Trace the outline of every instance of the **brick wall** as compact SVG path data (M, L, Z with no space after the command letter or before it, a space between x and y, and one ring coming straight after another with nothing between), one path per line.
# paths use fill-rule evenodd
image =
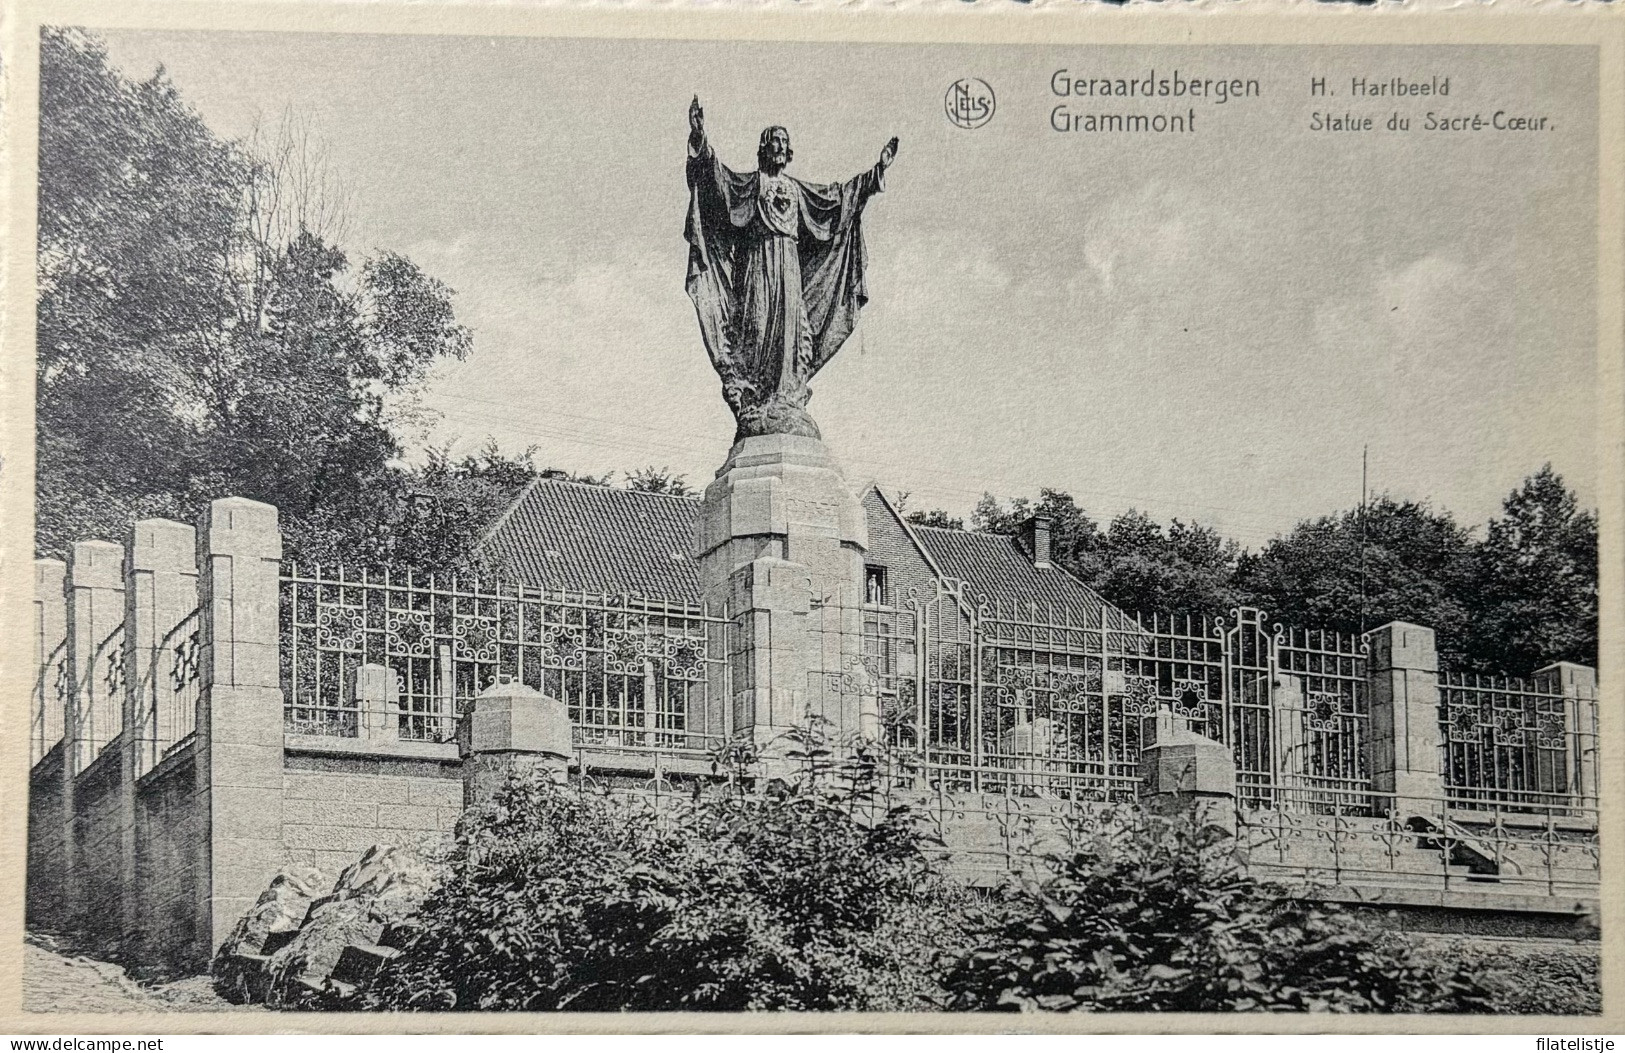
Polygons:
M888 603L915 590L920 597L929 597L934 587L935 576L902 526L875 491L870 489L862 499L868 517L869 549L865 556L866 564L887 567Z
M63 808L63 745L59 740L32 769L29 782L26 895L27 924L30 928L51 929L62 927L61 913L66 898L63 883L68 864L64 835L65 819Z
M199 926L198 904L205 872L207 827L198 796L194 743L168 757L136 785L136 886L138 929L130 935L136 940L138 957L185 969L206 967L212 951Z
M374 844L422 848L440 845L452 830L461 811L463 790L459 762L360 755L335 757L289 751L284 770L282 837L289 860L312 863L334 877Z
M77 889L73 927L103 938L115 940L122 938L122 897L121 842L122 834L120 804L122 769L121 740L116 739L76 778L74 790L75 815L72 823Z

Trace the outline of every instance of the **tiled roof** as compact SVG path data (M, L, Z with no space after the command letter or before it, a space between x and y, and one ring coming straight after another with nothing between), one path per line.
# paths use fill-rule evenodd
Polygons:
M929 555L946 576L965 580L973 592L1001 605L1007 613L1028 614L1030 604L1037 603L1042 616L1046 604L1073 612L1074 618L1093 620L1106 606L1097 594L1059 567L1036 568L1011 536L915 525L911 527Z
M478 549L504 578L555 589L650 596L677 602L700 602L698 567L690 554L699 508L698 500L544 479L533 484L488 532Z
M554 589L639 595L696 604L700 601L698 566L689 553L700 508L697 500L546 479L534 482L496 523L479 545L479 553L506 579ZM1012 537L908 524L930 561L946 576L967 581L972 592L1000 604L1009 613L1027 614L1035 601L1042 617L1045 605L1068 609L1079 619L1091 619L1107 607L1097 594L1059 567L1036 568ZM887 514L870 507L870 515Z

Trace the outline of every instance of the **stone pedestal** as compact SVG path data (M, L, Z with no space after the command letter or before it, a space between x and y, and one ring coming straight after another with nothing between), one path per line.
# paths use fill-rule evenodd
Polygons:
M863 733L862 694L844 690L843 676L862 655L863 556L868 542L865 512L821 440L800 435L749 436L738 441L704 496L695 545L704 599L714 609L725 605L735 623L730 643L732 698L722 724L737 738L752 740L767 758L782 752L784 731L820 716L826 721L825 730L837 737Z
M400 739L399 676L390 667L369 662L358 667L355 674L354 696L359 714L359 737L364 740L378 742L394 742Z
M1372 631L1369 637L1368 683L1370 702L1370 736L1372 787L1376 792L1393 795L1393 807L1401 820L1418 817L1441 821L1445 811L1439 714L1438 660L1433 629L1404 622L1390 622Z
M509 682L493 684L476 697L458 722L458 743L462 764L465 809L490 799L506 782L512 774L544 769L556 781L565 781L572 744L572 731L565 703L546 696L527 685Z
M1583 810L1596 809L1600 793L1598 774L1598 679L1595 667L1564 661L1543 667L1534 673L1534 682L1540 689L1562 694L1565 699L1565 732L1564 741L1570 796Z
M1188 814L1204 826L1218 826L1233 836L1236 829L1236 783L1234 759L1228 746L1185 729L1182 721L1165 712L1159 716L1156 743L1142 750L1140 761L1140 795L1142 802L1149 810L1162 815Z
M279 577L282 548L276 508L244 498L231 497L212 501L196 532L200 625L200 697L197 710L195 760L198 804L208 845L199 909L202 960L210 960L286 861L282 827L284 778L284 702L280 676Z

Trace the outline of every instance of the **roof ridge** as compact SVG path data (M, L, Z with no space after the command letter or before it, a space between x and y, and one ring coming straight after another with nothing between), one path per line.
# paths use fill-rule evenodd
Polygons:
M589 483L576 480L549 478L545 476L538 476L531 485L543 483L573 487L585 490L618 494L636 495L644 497L693 502L699 500L703 493L698 492L688 495L681 495L613 486L606 483Z
M1015 535L989 531L976 530L965 528L946 527L917 523L911 523L913 529L980 538L1015 540Z
M543 476L537 475L514 497L507 508L483 531L473 547L476 553L480 553L490 542L498 530L504 527L541 481Z
M913 548L937 579L939 584L950 579L939 561L930 551L915 530L917 525L910 522L887 495L882 487L876 482L871 482L869 489L879 498L882 504L902 530ZM957 598L957 602L968 611L968 601L961 592Z

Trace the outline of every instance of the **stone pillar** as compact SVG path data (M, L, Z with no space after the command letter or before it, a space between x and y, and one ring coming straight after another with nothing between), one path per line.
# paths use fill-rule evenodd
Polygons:
M361 739L369 741L397 741L400 736L399 701L400 685L399 676L389 667L379 664L363 664L356 670L354 696L359 713Z
M155 701L167 694L175 641L165 641L168 634L199 607L196 530L188 524L160 518L135 522L129 534L125 617L126 681L131 687L125 725L133 729L130 745L138 760L138 775L151 768L159 755L189 729L171 726L171 714L163 707L154 708Z
M66 575L66 628L69 693L64 716L62 811L65 865L62 886L64 921L76 928L94 920L85 902L84 866L75 832L77 811L75 792L77 774L92 761L92 738L106 742L120 729L107 727L122 710L108 707L105 668L97 668L97 648L120 624L124 615L123 547L106 541L82 541L72 547Z
M65 770L75 774L92 761L90 739L108 742L121 728L106 726L116 722L123 709L109 711L105 667L96 668L97 648L120 625L124 617L124 548L106 541L85 541L74 544L67 574L66 603L66 628L70 691L63 732L69 748L65 757Z
M1164 710L1157 718L1156 743L1141 750L1139 798L1148 810L1163 815L1190 814L1201 826L1217 826L1234 837L1236 829L1236 779L1234 759L1228 746L1179 726L1183 722Z
M771 755L774 741L787 729L819 714L837 737L862 731L861 696L839 689L827 693L823 685L839 678L862 653L863 556L868 544L865 512L821 441L802 435L749 436L736 442L704 497L695 541L704 599L713 609L725 604L736 622L729 655L732 666L732 712L724 727ZM821 702L833 698L828 712L809 713Z
M66 563L48 558L34 563L35 594L33 615L35 679L32 704L37 712L30 714L31 770L60 742L59 757L65 768L67 743L63 743L67 693L59 692L58 669L66 670ZM27 923L49 929L61 927L69 900L65 890L70 860L64 838L71 834L70 815L63 795L71 783L61 772L51 773L48 768L41 772L42 784L38 797L30 796L26 898Z
M565 782L572 745L572 730L565 704L521 683L497 682L476 696L458 722L458 743L462 764L465 809L489 800L513 774L537 770L547 771L556 782Z
M1441 765L1441 735L1439 712L1438 662L1433 629L1396 620L1370 632L1367 674L1370 706L1370 767L1374 791L1393 795L1395 811L1401 820L1416 817L1442 819L1444 812L1444 789Z
M52 559L34 560L34 582L33 653L35 673L34 700L38 715L31 714L31 764L35 763L63 737L65 714L64 700L58 697L55 670L46 666L58 647L66 642L66 598L64 592L67 567L63 561Z
M200 955L211 959L241 915L253 905L283 863L282 823L284 718L279 666L279 579L281 540L275 507L236 497L212 501L198 531L201 693L198 705L196 767L207 849L199 910Z
M1570 794L1581 808L1597 808L1599 801L1598 762L1598 682L1596 668L1565 661L1545 666L1535 672L1534 680L1542 689L1565 696L1565 743L1570 759L1568 769L1571 781Z
M1306 686L1302 677L1286 673L1276 673L1271 695L1276 739L1276 768L1281 786L1289 795L1298 795L1304 785L1303 778L1307 765L1308 738L1305 730L1304 711L1307 706Z
M129 937L143 930L137 870L136 780L153 766L163 750L180 736L180 729L169 726L173 715L159 701L168 697L174 641L166 639L169 633L198 608L196 534L192 526L171 520L152 519L135 522L128 533L126 548L124 630L127 692L124 702L123 789L120 800L121 876L123 932Z

